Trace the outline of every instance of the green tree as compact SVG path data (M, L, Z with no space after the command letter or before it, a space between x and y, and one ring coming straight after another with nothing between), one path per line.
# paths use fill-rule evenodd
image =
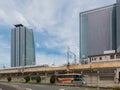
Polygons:
M41 82L41 78L38 74L38 76L36 76L36 81L37 83Z
M120 86L116 86L115 85L114 90L120 90Z
M26 83L30 81L30 76L25 76L24 78Z
M50 83L53 83L51 84L55 83L56 79L56 76L54 75L50 77Z
M8 82L11 82L12 78L10 76L8 77L7 78Z

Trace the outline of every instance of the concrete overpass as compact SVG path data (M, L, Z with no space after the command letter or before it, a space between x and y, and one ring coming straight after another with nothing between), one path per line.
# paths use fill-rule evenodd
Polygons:
M106 61L107 62L94 63L84 64L80 65L82 64L72 65L67 66L51 67L24 67L16 68L4 69L0 70L0 79L7 78L9 76L13 77L11 78L16 78L20 77L20 78L26 75L35 76L39 74L40 76L49 77L54 74L56 73L60 74L69 72L74 73L79 73L85 75L84 79L89 83L99 83L97 82L101 83L105 82L106 83L117 83L119 78L120 78L120 60L116 60L108 62Z
M5 74L14 73L18 73L23 72L21 73L25 72L23 73L28 72L46 72L55 71L68 70L68 69L71 70L81 70L92 69L96 69L111 68L119 68L120 66L120 61L113 61L109 62L104 62L98 63L84 64L80 65L82 64L73 65L65 66L51 67L39 67L41 68L37 67L32 67L28 68L24 67L18 68L14 68L4 69L0 70L0 74Z

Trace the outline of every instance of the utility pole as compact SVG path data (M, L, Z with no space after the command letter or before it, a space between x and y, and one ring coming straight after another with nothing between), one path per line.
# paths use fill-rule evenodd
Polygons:
M68 45L67 54L67 72L69 72L70 60L69 62L70 56L70 54L74 55L74 63L76 64L77 63L76 54L70 51L70 47Z
M67 54L67 61L70 65L69 58L70 54L74 55L74 63L76 64L77 63L76 54L70 51L70 47L68 47Z
M76 64L77 63L76 54L70 51L70 53L74 55L74 63Z
M67 73L69 73L69 64L70 66L69 59L69 55L70 49L68 45L67 56Z
M69 57L70 47L68 45L67 56L67 64L69 64Z

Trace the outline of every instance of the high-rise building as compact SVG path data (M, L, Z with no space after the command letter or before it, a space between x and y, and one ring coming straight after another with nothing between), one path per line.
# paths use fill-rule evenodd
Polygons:
M35 63L35 51L34 40L33 31L30 29L29 29L21 24L15 25L15 28L12 29L11 32L11 67L25 66L30 65L34 65Z
M117 52L120 52L120 0L117 0L116 9L116 28L117 32L116 30L117 36L116 34L117 38Z
M111 5L100 8L99 8L92 10L87 11L80 13L80 60L84 62L85 61L87 61L88 56L93 55L103 54L104 51L111 50L115 50L116 52L120 52L120 0L118 0L116 4Z

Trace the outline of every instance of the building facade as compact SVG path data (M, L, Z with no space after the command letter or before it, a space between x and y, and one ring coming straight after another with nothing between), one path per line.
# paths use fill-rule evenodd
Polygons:
M21 24L15 25L15 28L12 29L11 32L11 67L25 66L30 65L34 65L35 63L35 51L34 40L33 31L30 29L29 29Z
M110 5L105 7L99 8L92 10L87 11L80 13L80 61L82 62L87 61L88 56L93 55L103 54L104 51L111 50L116 50L114 51L119 52L120 50L120 19L120 0L118 0L116 4Z
M117 32L117 36L116 34L117 38L117 52L120 52L120 0L117 0L116 9L116 19L117 25L116 23L117 28L116 26Z

